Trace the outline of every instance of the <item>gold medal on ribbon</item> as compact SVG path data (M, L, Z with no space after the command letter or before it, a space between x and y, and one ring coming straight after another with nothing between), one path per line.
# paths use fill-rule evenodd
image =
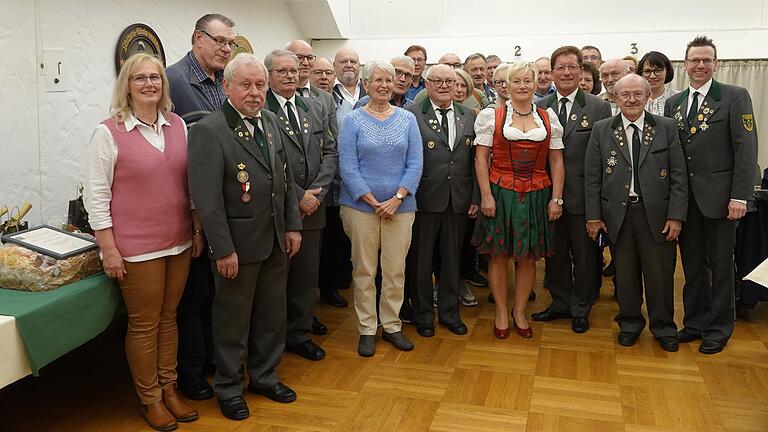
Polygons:
M248 181L249 179L249 175L247 171L242 170L237 173L237 179L240 183L244 183Z

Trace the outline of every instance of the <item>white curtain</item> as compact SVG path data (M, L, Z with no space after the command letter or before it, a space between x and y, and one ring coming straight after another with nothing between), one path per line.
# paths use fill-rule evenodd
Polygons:
M768 165L768 78L768 60L720 60L714 78L723 83L736 85L746 88L750 93L753 104L755 124L758 132L758 162L762 170ZM667 85L676 90L682 90L688 87L689 80L684 67L684 62L673 62L675 78Z

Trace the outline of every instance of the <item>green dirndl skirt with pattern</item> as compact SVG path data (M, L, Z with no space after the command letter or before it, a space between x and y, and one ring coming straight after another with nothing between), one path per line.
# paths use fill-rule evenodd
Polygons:
M547 209L551 196L551 188L522 193L507 189L495 184L490 184L491 191L496 203L496 213L494 218L489 218L480 213L473 232L472 242L477 248L478 253L494 256L506 255L511 258L518 260L538 259L554 254L554 224L548 221Z

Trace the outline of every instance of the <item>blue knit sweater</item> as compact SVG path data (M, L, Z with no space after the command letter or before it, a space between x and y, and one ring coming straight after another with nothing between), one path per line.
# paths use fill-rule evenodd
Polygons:
M355 110L346 115L340 129L338 145L340 172L342 178L340 204L373 214L373 208L359 198L370 191L380 203L395 195L399 187L405 188L410 192L398 209L398 213L416 211L415 193L421 178L423 163L422 141L416 120L413 114L397 107L394 112L387 120L381 121L373 117L363 109Z

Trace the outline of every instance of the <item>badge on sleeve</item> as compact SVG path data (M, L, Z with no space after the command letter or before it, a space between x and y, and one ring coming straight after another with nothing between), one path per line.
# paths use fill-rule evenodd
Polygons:
M742 119L742 123L744 127L748 132L752 132L754 129L754 123L753 114L743 114L741 115Z

